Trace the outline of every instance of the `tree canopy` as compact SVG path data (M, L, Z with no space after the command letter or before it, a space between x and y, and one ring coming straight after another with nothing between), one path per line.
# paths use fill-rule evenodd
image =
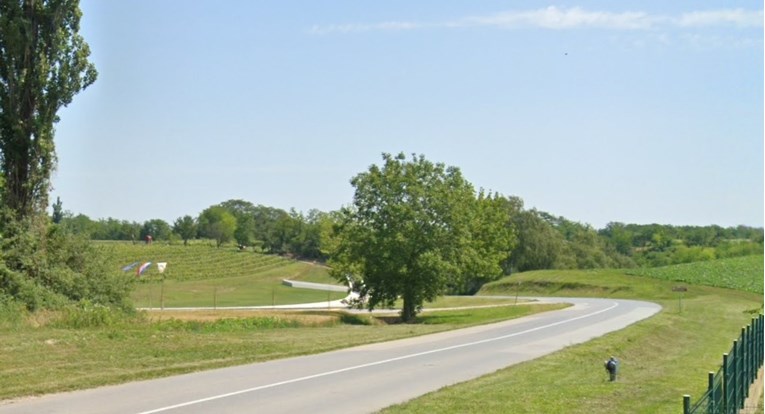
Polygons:
M490 210L492 206L485 198L479 199L471 184L464 179L459 169L430 162L420 155L407 160L404 154L397 155L383 154L383 167L374 165L351 180L355 192L352 206L343 210L338 248L333 261L335 276L342 280L347 277L354 278L362 296L367 298L366 305L370 310L380 306L392 306L400 297L403 301L401 316L404 321L410 322L426 301L432 301L451 286L462 286L469 277L495 278L501 276L500 257L509 250L506 244L511 238L504 220L492 227ZM479 236L483 231L496 235L497 239Z
M213 206L203 211L200 215L198 221L198 230L201 236L216 240L218 248L224 243L229 241L233 238L237 222L235 216L222 206Z
M3 176L2 201L12 211L16 218L24 218L43 211L47 208L50 174L55 165L54 124L59 120L57 113L60 108L69 104L75 95L95 81L97 72L93 64L88 61L89 46L78 33L81 14L78 0L9 0L0 2L0 170Z

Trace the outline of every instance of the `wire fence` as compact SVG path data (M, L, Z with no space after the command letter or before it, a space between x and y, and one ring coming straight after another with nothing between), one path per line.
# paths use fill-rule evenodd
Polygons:
M753 318L751 324L741 330L741 336L734 341L730 352L723 354L723 364L717 372L708 372L708 388L696 403L691 404L691 398L688 394L683 397L683 414L736 414L745 407L745 403L748 396L750 386L757 378L757 374L763 363L763 315L759 315L757 318Z

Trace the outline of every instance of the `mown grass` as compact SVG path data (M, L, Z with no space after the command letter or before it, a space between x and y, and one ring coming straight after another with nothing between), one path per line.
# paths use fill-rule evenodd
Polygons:
M299 262L290 262L284 266L263 270L255 274L206 279L178 280L169 279L163 280L155 278L138 282L132 295L133 300L137 307L215 307L238 306L266 306L303 303L325 302L340 299L348 295L343 292L330 292L318 290L293 288L283 285L281 280L286 279L306 280L301 277L306 274L311 275L311 280L324 280L321 276L328 277L327 269L312 264Z
M417 324L386 324L387 318L379 318L369 313L355 314L340 312L244 312L226 313L219 311L185 312L162 312L142 313L136 318L112 320L98 312L109 312L102 309L81 310L87 314L37 314L29 321L5 321L0 327L0 399L79 389L215 368L321 352L363 344L391 340L498 321L556 308L561 306L521 305L477 309L469 312L461 310L434 312L421 315Z
M624 275L621 271L600 270L596 271L548 271L519 274L484 287L481 294L528 295L544 293L551 296L593 296L650 300L663 305L663 311L649 319L624 329L536 360L513 366L475 380L449 387L403 404L388 408L382 413L459 413L470 412L493 413L678 413L682 411L682 395L700 396L706 388L707 372L717 370L722 362L722 353L727 352L743 326L762 310L763 298L761 294L703 286L692 285L683 293L681 309L679 293L672 290L678 282ZM621 360L620 379L614 383L608 382L602 362L612 354ZM695 267L682 267L682 272L695 273Z

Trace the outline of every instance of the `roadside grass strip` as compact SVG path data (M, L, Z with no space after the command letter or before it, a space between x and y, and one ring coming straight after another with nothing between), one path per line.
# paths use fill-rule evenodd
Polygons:
M241 313L233 319L221 321L216 317L203 321L193 319L181 320L153 312L151 317L141 317L113 322L109 325L75 329L57 322L58 315L50 315L44 319L19 323L0 323L0 368L0 399L4 399L94 387L223 367L317 353L359 345L411 337L520 317L549 310L560 309L562 305L541 305L537 304L483 308L468 312L461 310L442 311L423 314L419 324L387 324L372 313L352 314L338 311L324 312L293 312ZM453 317L442 317L449 314L457 314Z

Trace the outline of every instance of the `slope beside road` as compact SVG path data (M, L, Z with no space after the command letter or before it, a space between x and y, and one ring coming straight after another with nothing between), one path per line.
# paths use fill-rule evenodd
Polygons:
M545 298L545 302L569 302L572 307L499 323L395 341L356 347L320 354L214 370L140 382L0 403L0 413L241 413L248 412L271 413L367 413L407 400L448 385L472 379L511 365L538 357L625 327L655 314L661 307L653 303L625 300L597 299Z

